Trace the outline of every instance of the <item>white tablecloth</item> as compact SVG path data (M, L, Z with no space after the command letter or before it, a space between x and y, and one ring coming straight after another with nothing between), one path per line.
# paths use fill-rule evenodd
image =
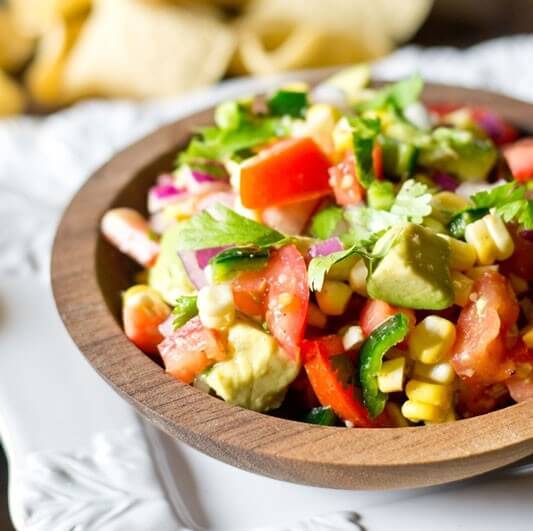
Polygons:
M99 379L75 349L56 316L48 282L49 252L54 231L63 206L90 172L124 146L160 125L225 98L277 85L281 78L235 80L181 99L146 103L90 101L45 118L24 117L0 121L0 433L7 450L11 474L10 505L17 528L39 530L95 529L108 530L222 529L230 531L268 526L289 530L408 529L431 525L434 531L447 529L490 530L531 530L533 478L528 468L495 473L482 478L438 488L386 493L357 493L302 487L255 476L212 460L146 427L128 406ZM533 101L533 37L525 36L485 43L469 50L404 48L374 67L377 75L398 78L418 69L427 80L485 88Z

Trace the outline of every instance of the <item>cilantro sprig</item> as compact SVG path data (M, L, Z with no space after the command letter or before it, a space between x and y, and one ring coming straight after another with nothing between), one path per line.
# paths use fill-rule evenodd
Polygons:
M174 330L180 328L187 323L187 322L198 314L197 301L197 296L181 296L177 298L176 303L172 311L174 317L173 324Z

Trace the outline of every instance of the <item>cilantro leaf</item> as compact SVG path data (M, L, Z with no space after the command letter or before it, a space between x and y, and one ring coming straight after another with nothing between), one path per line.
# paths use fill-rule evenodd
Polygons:
M418 100L422 91L424 83L423 80L419 74L415 74L408 78L387 86L378 91L374 98L367 102L363 102L356 107L358 111L381 109L388 107L392 107L396 110L401 111L410 104Z
M351 227L350 235L354 241L365 241L397 224L402 223L404 220L395 214L382 210L378 210L373 208L363 207L351 207L346 210L345 216Z
M477 207L491 208L504 206L508 203L523 200L525 197L525 188L520 186L517 187L515 182L509 183L495 187L489 190L485 190L472 195L470 198Z
M308 282L309 288L313 291L321 291L327 273L334 265L354 255L363 257L370 261L374 258L369 250L368 250L372 243L370 242L356 242L353 246L346 250L336 252L326 256L320 256L313 258L309 264L308 271Z
M520 214L518 219L519 223L523 225L525 229L529 230L533 230L533 200L528 200L526 205L523 208Z
M336 230L343 219L343 209L335 205L330 205L313 216L311 223L310 232L313 237L323 240L325 240L333 236Z
M174 317L173 324L174 330L180 328L187 323L187 322L198 314L197 301L197 296L181 296L177 298L176 303L172 311Z
M427 185L411 179L405 182L398 193L391 208L391 213L400 216L406 217L411 221L415 223L422 223L424 217L430 215L432 210L431 203L432 197L428 190Z
M303 91L287 90L279 90L268 100L267 104L271 114L274 116L283 116L288 115L295 118L302 118L308 105L308 100L307 93Z
M283 242L287 238L279 232L247 218L239 215L230 209L221 205L216 205L210 212L202 211L179 225L177 240L179 251L200 249L231 245L241 246L252 245L260 247L266 247Z

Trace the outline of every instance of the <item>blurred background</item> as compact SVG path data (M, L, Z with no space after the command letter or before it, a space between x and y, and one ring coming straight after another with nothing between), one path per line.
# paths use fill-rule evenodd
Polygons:
M172 97L208 86L233 76L270 74L279 71L376 60L405 45L468 47L489 39L521 33L533 33L533 0L289 0L33 0L0 0L0 119L7 119L22 113L50 113L89 97L148 99ZM6 499L7 479L6 463L0 448L0 531L10 530Z

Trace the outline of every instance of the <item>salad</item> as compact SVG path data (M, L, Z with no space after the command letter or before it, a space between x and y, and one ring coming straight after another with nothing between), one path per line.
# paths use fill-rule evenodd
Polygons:
M441 423L486 413L533 397L533 142L488 109L444 103L425 105L420 99L424 83L418 75L378 89L368 87L369 69L358 66L340 73L312 89L300 82L286 86L265 98L253 97L220 103L214 112L214 125L197 130L187 147L178 154L173 171L159 176L147 195L148 217L126 207L107 211L100 226L105 238L143 267L134 284L122 296L125 335L176 379L195 386L231 404L313 424L354 427L389 427Z

